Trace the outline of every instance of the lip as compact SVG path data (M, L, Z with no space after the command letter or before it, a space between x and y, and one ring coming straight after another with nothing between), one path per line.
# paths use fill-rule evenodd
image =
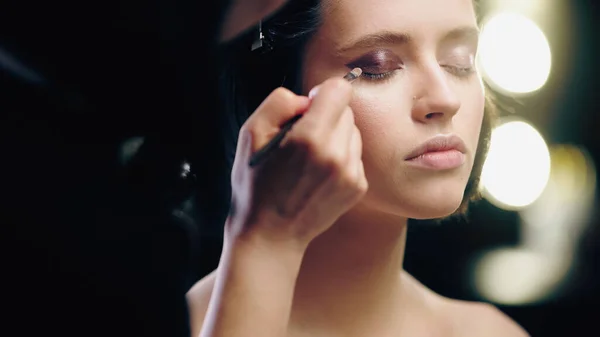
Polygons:
M452 134L446 135L438 135L429 139L417 147L406 156L405 160L411 164L425 168L437 170L446 170L456 168L462 165L465 160L466 146L462 139L456 135Z

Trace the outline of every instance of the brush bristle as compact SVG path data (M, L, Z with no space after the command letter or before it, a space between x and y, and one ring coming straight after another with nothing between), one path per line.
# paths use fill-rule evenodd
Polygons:
M362 73L362 69L357 67L358 68L354 68L351 72L355 77L360 77L360 76Z

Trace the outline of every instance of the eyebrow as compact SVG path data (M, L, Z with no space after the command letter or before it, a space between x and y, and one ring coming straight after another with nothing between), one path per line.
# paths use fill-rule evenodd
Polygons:
M349 43L348 44L337 49L337 52L341 54L350 50L359 49L368 49L383 45L402 45L411 43L414 39L410 34L390 31L382 31L370 34L369 34ZM480 32L476 26L462 26L450 30L445 33L439 41L443 41L460 39L471 40L477 40Z
M449 31L442 37L441 41L454 40L458 39L465 40L478 40L480 33L480 29L476 26L461 26L463 27L458 27Z

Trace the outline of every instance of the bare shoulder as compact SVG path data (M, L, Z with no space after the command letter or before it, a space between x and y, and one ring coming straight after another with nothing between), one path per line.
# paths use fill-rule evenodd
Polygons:
M517 323L493 305L486 303L461 301L455 300L448 300L446 307L448 314L456 324L454 331L460 336L475 336L502 337L530 337L530 335Z
M194 285L188 292L186 296L189 309L191 330L192 332L192 336L198 336L200 333L206 312L209 304L216 275L216 271L214 271L203 278Z
M412 285L414 292L422 294L422 299L432 308L436 318L445 329L445 335L465 337L478 337L482 336L491 337L530 337L530 335L518 324L494 306L490 304L478 302L472 302L450 299L442 296L434 292L422 284L408 273L403 272L403 276L407 283Z

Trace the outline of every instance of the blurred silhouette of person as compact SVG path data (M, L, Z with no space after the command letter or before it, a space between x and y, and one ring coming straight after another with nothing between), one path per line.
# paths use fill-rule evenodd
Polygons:
M56 332L64 336L190 336L185 294L197 276L192 267L198 245L198 223L207 222L223 223L223 211L206 202L195 218L184 216L182 203L195 195L194 191L228 185L229 178L220 146L213 138L220 122L216 67L219 43L232 38L278 7L282 0L183 1L110 1L97 4L61 0L50 2L9 1L2 4L0 14L0 109L2 117L1 223L9 229L4 275L9 281L5 289L11 329L2 334L25 336ZM198 186L193 179L194 174L211 174L213 186ZM223 190L222 195L210 197L228 201L229 190ZM203 161L213 161L215 165L203 167Z

